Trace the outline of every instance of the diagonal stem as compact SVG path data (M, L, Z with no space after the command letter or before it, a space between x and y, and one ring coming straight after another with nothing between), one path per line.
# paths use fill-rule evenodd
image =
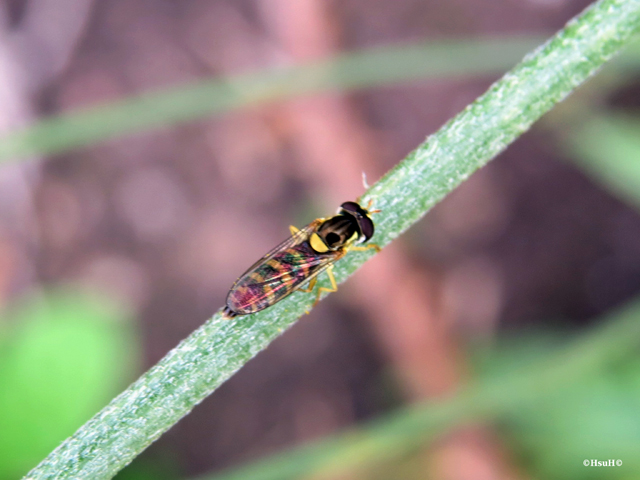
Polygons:
M383 210L376 218L377 230L374 242L383 247L421 218L432 206L529 128L537 119L565 97L618 51L640 27L640 0L599 0L497 82L482 96L428 139L366 193L362 202L373 199L374 207ZM297 293L273 307L250 316L224 320L217 314L181 343L164 358L55 450L26 477L30 479L59 478L110 478L298 319L312 302L312 295ZM335 266L336 280L343 281L371 256L372 252L353 252Z

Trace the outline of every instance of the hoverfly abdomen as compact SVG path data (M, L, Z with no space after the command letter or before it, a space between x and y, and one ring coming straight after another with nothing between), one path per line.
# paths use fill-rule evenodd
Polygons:
M309 279L311 270L314 266L311 260L315 259L318 255L311 247L308 242L304 241L298 245L294 245L282 251L276 252L270 258L265 260L239 278L230 291L227 298L227 307L237 314L248 314L257 312L275 303L289 294L296 288Z
M362 208L357 202L344 202L336 215L327 219L318 219L300 230L292 229L292 236L279 245L248 269L234 284L228 293L225 310L225 314L230 317L254 313L273 305L309 282L309 292L313 289L317 275L327 269L333 289L319 288L316 304L322 291L335 291L337 287L331 271L333 264L345 255L350 248L355 248L354 243L364 243L374 235L374 225L370 216L372 212ZM378 248L375 244L364 248Z

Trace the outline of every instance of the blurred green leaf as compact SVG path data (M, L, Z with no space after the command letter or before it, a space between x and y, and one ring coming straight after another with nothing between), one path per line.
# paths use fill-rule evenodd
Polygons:
M612 192L636 208L640 208L640 118L628 115L594 115L584 118L563 137L575 162L596 181Z
M479 374L453 398L407 407L367 425L227 471L197 478L201 480L292 480L298 478L335 478L355 470L378 471L391 461L422 447L427 442L465 422L500 422L504 427L509 448L520 453L524 461L544 479L625 478L610 476L588 477L594 469L586 470L582 463L585 458L621 458L626 466L615 471L630 478L639 478L640 466L634 453L640 444L638 388L640 384L640 360L637 353L640 342L640 299L597 321L598 326L576 339L550 332L540 332L519 338L505 338L494 348L484 351L476 360ZM606 475L611 472L602 470L596 475ZM608 457L613 452L618 456Z
M582 375L574 379L567 379L569 386L543 395L536 395L526 402L500 416L500 421L504 431L503 437L508 439L513 450L519 453L528 471L542 478L551 480L592 479L620 479L640 477L640 458L637 454L640 444L640 376L640 359L635 350L628 352L614 362L600 365L588 375ZM482 362L482 378L489 379L511 369L512 363L521 363L524 349L525 356L542 358L549 354L550 346L566 341L566 335L560 336L551 332L540 332L535 335L517 338L502 339L498 346ZM586 458L599 460L618 459L623 460L623 467L600 468L586 467L582 463ZM546 344L548 348L539 348Z
M13 479L25 474L40 458L71 434L124 385L134 366L134 336L126 315L112 304L93 295L62 291L25 298L20 305L3 315L0 324L4 324L6 332L0 346L0 478Z
M130 464L118 473L114 478L116 480L176 480L182 477L179 473L178 464L173 455L156 455L152 457L138 457Z
M0 160L37 154L52 154L115 137L188 121L245 107L326 91L341 91L418 79L494 74L500 74L520 60L526 52L542 42L544 38L537 36L520 37L510 36L504 39L488 39L456 40L389 47L378 47L366 51L344 54L311 64L229 76L144 94L108 104L90 107L37 122L33 125L0 137Z
M640 35L636 35L624 49L621 53L621 55L612 62L611 67L612 67L621 72L631 74L636 74L640 65Z

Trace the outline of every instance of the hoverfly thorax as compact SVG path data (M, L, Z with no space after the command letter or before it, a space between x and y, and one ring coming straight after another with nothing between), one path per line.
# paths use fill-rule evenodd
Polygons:
M358 204L354 202L344 202L340 208L338 214L322 222L310 239L312 248L317 252L336 251L352 244L356 242L363 243L367 241L373 236L374 230L374 226L368 211L364 209Z
M334 251L339 249L358 238L360 234L357 223L354 219L346 215L339 214L328 219L319 226L316 233L329 250Z

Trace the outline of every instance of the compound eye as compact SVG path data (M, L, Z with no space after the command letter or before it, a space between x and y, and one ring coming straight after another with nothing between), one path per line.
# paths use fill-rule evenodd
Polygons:
M344 202L341 206L341 208L349 212L354 213L360 213L362 209L361 209L360 205L355 202Z
M373 235L375 230L373 221L369 217L366 216L358 218L358 223L364 238L363 242L367 242Z

